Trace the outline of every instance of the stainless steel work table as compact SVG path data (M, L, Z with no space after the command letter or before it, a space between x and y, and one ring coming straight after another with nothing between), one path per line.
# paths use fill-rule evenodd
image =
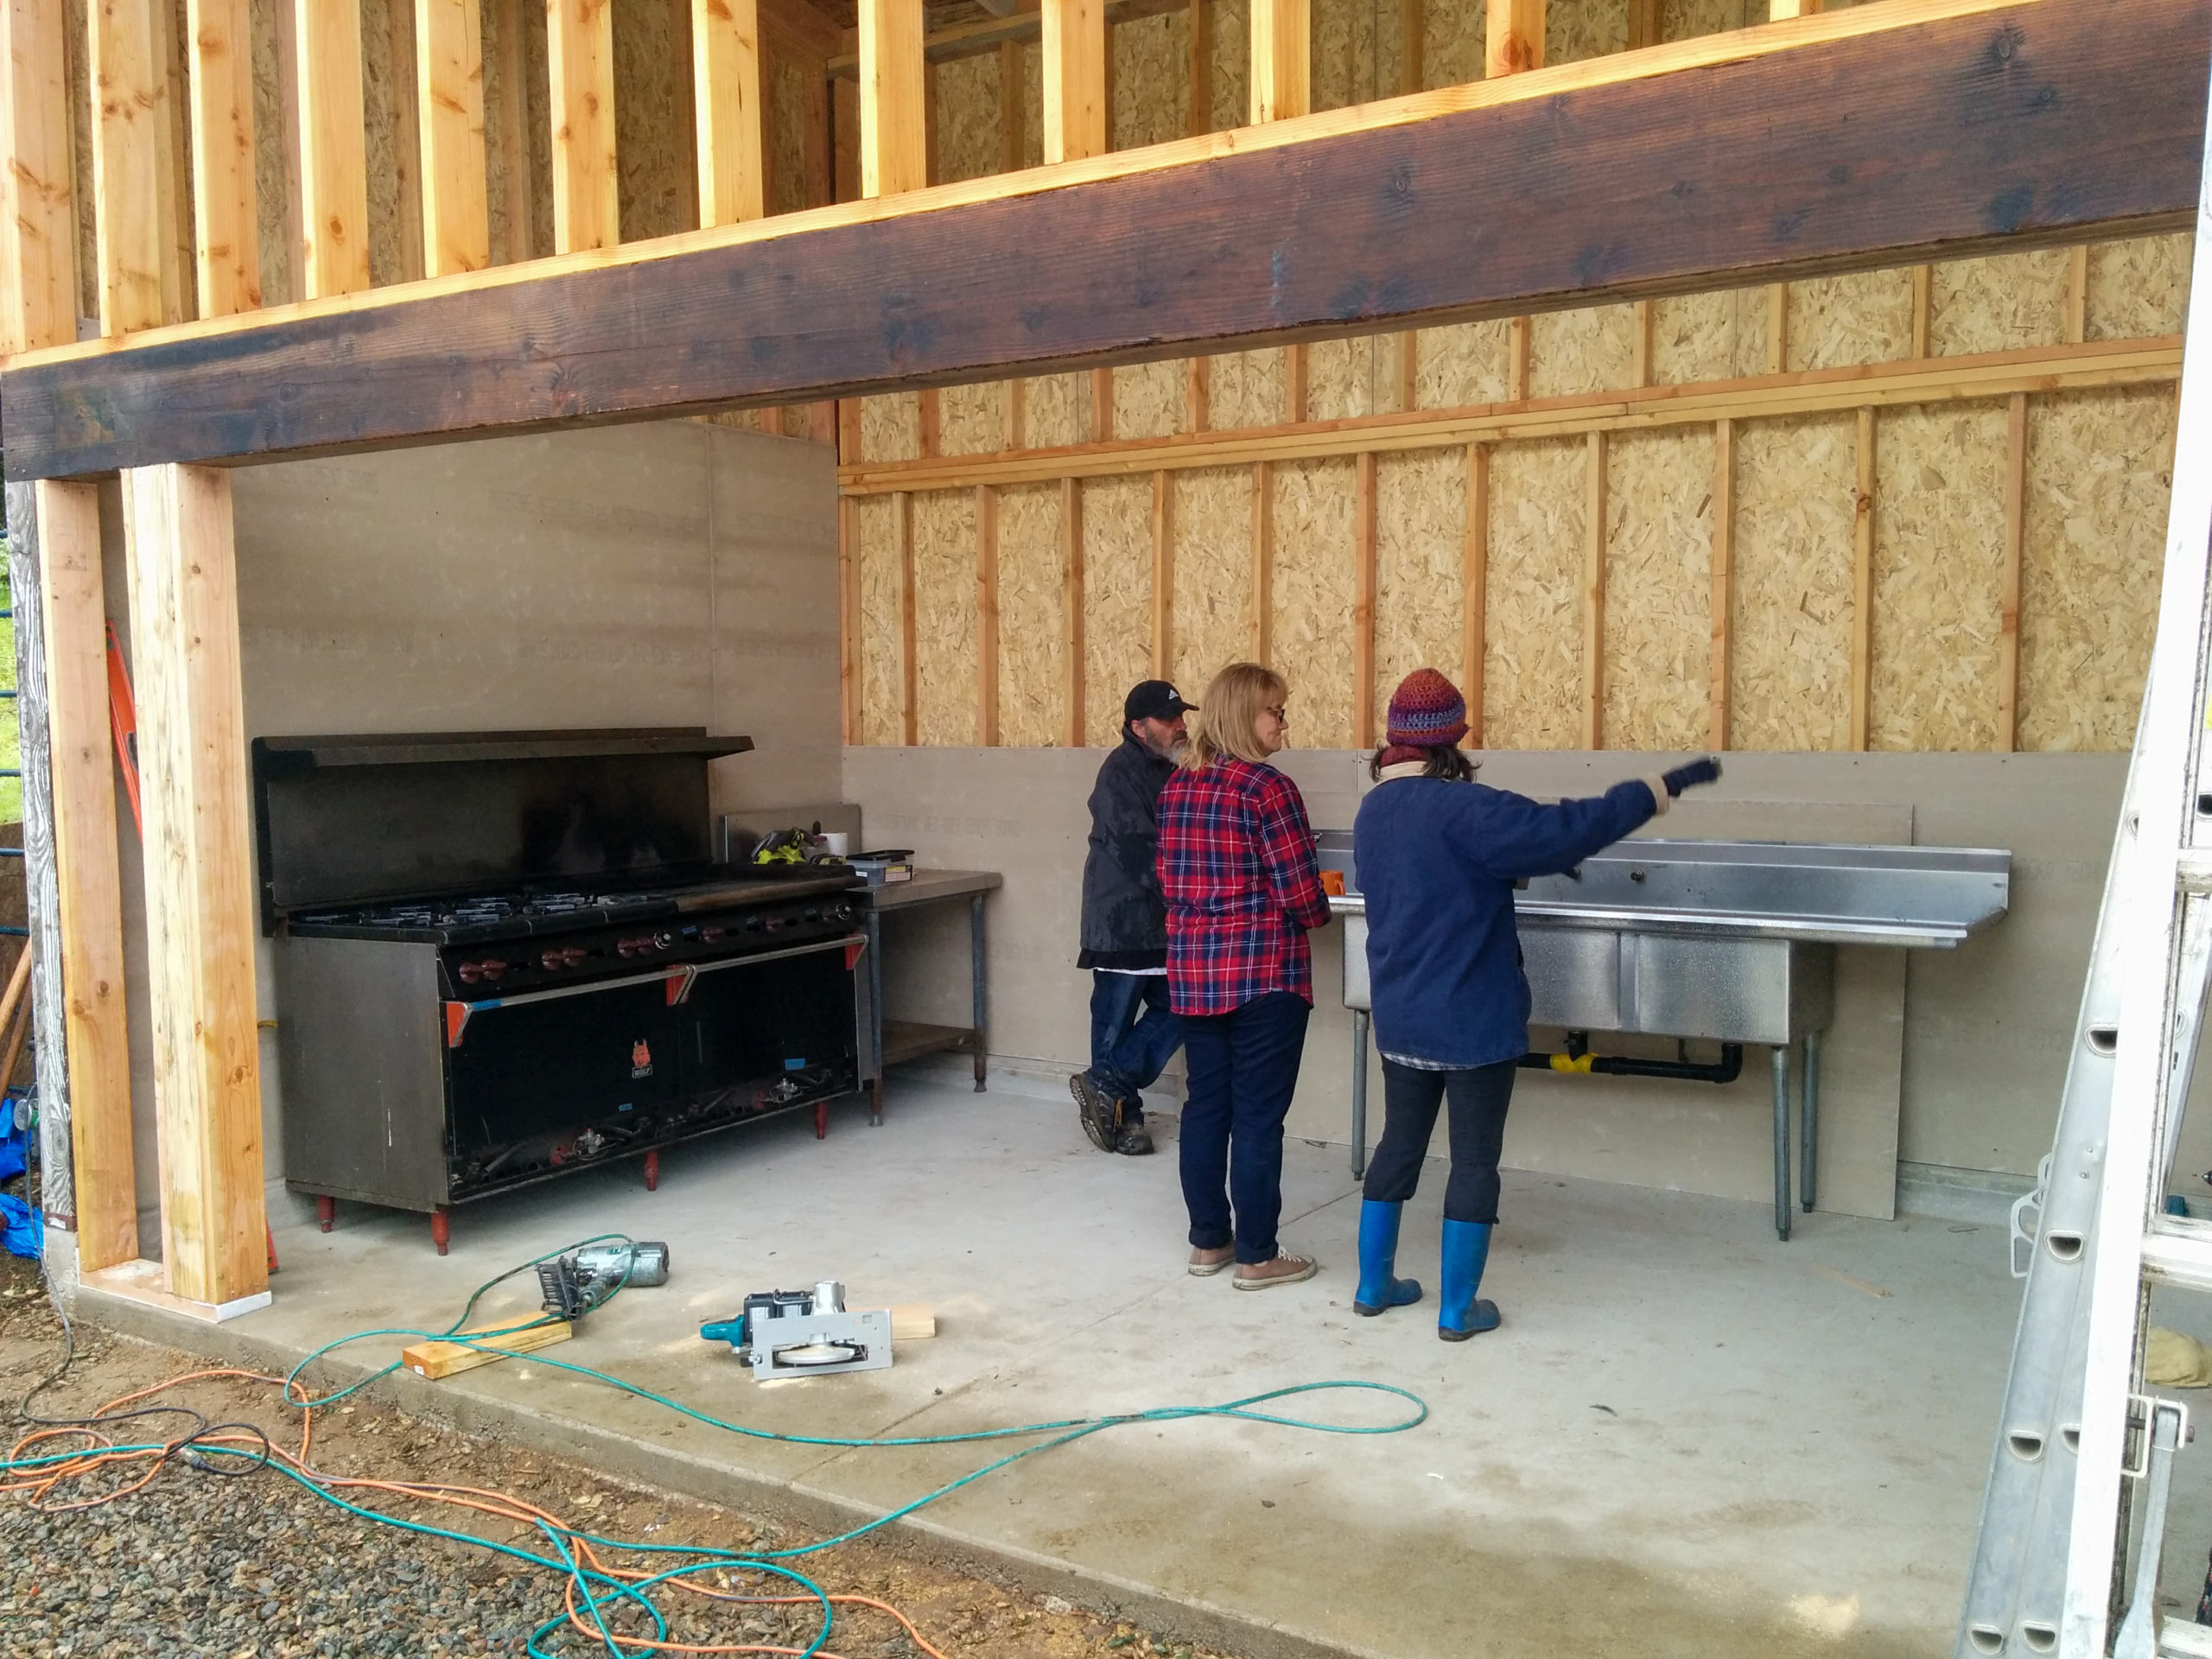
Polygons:
M1516 913L1533 1001L1530 1024L1580 1033L1633 1033L1770 1046L1773 1076L1776 1232L1785 1241L1791 1232L1790 1056L1802 1048L1800 1201L1810 1212L1817 1194L1819 1037L1833 1017L1834 950L1839 944L1950 949L2006 913L2011 854L1990 849L1648 839L1617 842L1567 874L1533 879L1515 894ZM1344 1004L1353 1011L1352 1172L1364 1174L1370 1007L1364 899L1359 895L1349 831L1326 831L1319 837L1321 867L1344 874L1347 892L1330 903L1344 921Z
M984 899L987 893L1003 886L1003 877L997 872L918 869L911 880L861 890L855 896L864 899L870 989L877 1051L877 1068L871 1084L871 1122L881 1122L884 1068L935 1052L950 1051L972 1053L976 1090L983 1091L987 1077L987 988ZM884 1019L881 918L886 913L967 899L970 908L972 1021L969 1028Z

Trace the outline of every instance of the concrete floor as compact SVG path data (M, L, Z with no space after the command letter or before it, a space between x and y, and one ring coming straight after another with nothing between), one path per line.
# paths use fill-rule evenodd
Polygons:
M1760 1205L1511 1173L1486 1290L1503 1308L1505 1327L1462 1347L1435 1340L1433 1301L1370 1321L1351 1316L1357 1196L1342 1148L1294 1141L1286 1156L1286 1244L1322 1259L1316 1281L1255 1296L1188 1275L1170 1126L1161 1157L1107 1158L1084 1141L1067 1102L1014 1081L984 1095L930 1077L895 1081L882 1128L848 1103L821 1144L797 1116L668 1154L657 1194L629 1164L457 1212L450 1257L435 1256L423 1218L343 1207L335 1233L284 1228L275 1306L213 1331L101 1300L93 1319L265 1361L367 1326L447 1324L473 1287L509 1265L599 1230L667 1239L675 1271L668 1287L626 1294L555 1351L753 1427L790 1433L914 1435L1227 1398L1330 1377L1388 1381L1421 1394L1433 1414L1414 1432L1359 1439L1205 1420L1113 1430L1000 1472L931 1508L923 1521L947 1538L1088 1581L1135 1605L1163 1599L1250 1650L1311 1643L1410 1659L1495 1654L1937 1656L1949 1652L2017 1306L2000 1227L1808 1216L1783 1246ZM889 1509L987 1460L979 1447L830 1451L735 1438L522 1358L406 1391L408 1406L599 1459L645 1479L728 1498L761 1481L802 1505ZM901 1348L893 1370L761 1387L696 1325L734 1313L747 1290L842 1278L852 1306L932 1303L942 1334ZM1408 1219L1401 1266L1433 1285L1443 1168L1434 1163ZM1317 1398L1311 1414L1370 1423L1390 1415L1385 1401ZM382 1364L400 1344L378 1338L351 1357Z

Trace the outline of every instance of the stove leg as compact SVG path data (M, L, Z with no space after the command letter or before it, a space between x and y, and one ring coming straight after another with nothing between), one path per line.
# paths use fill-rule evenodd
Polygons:
M1790 1160L1789 1136L1790 1121L1789 1080L1790 1049L1786 1044L1772 1047L1774 1140L1774 1200L1776 1231L1779 1241L1787 1242L1790 1236Z
M448 1254L450 1235L449 1212L443 1206L433 1210L430 1217L432 1238L438 1255L443 1256Z
M817 1140L826 1138L829 1119L829 1103L826 1099L817 1103L815 1112L815 1130Z
M319 1196L316 1202L320 1230L327 1234L333 1230L335 1214L335 1198L329 1196Z
M644 1155L644 1173L645 1187L648 1192L657 1191L660 1173L659 1159L660 1155L658 1150L650 1150Z
M869 1089L871 1124L879 1126L882 1123L883 1096L883 1081L879 1076L870 1083Z

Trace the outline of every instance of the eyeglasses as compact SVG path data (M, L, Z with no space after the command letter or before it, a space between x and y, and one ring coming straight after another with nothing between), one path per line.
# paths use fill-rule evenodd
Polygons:
M1280 723L1287 723L1287 705L1265 706L1262 711L1272 716Z

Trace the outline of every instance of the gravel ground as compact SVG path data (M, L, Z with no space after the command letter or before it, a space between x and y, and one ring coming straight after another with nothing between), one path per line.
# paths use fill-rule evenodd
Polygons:
M143 1491L78 1513L41 1514L19 1493L0 1492L0 1649L12 1659L217 1656L234 1659L513 1654L563 1605L560 1579L483 1549L403 1534L344 1514L274 1472L225 1478L173 1463ZM313 1461L325 1473L397 1480L438 1479L512 1493L606 1536L741 1548L804 1541L772 1519L608 1482L584 1469L489 1440L470 1440L371 1403L317 1414ZM899 1606L940 1652L984 1659L1222 1659L1224 1656L1055 1598L1037 1598L929 1560L925 1540L894 1530L803 1562L808 1574L832 1592L865 1594ZM77 1413L202 1363L190 1356L80 1328L79 1361L35 1406L47 1417ZM60 1332L31 1265L0 1255L0 1417L14 1420L16 1403L58 1357ZM672 1641L754 1643L803 1649L819 1628L819 1608L739 1607L664 1593ZM269 1386L213 1379L176 1394L214 1421L252 1421L283 1446L296 1446L299 1423ZM887 1615L841 1607L829 1649L849 1659L912 1659L922 1652ZM480 1535L543 1550L538 1534L484 1516ZM604 1644L563 1630L545 1644L563 1656L606 1653ZM418 1517L430 1508L381 1494L361 1501ZM146 1440L177 1430L157 1418L141 1427Z

